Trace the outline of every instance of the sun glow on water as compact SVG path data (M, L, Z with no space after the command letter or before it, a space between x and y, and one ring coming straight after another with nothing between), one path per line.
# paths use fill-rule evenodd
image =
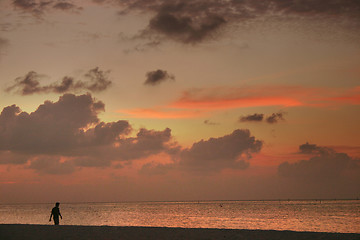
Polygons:
M360 200L333 201L222 201L179 202L99 203L64 203L60 206L63 218L60 224L65 225L88 225L131 226L174 227L191 228L208 228L241 229L283 230L329 232L360 233ZM1 205L0 223L43 224L49 224L48 219L52 204L30 204L18 205Z

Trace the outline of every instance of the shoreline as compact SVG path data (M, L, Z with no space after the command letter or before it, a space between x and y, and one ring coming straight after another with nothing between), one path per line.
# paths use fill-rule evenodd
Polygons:
M278 199L252 199L224 200L219 199L217 200L169 200L165 201L159 200L129 201L99 201L101 202L95 201L96 202L88 201L90 202L85 201L77 202L68 201L63 201L62 204L103 204L122 203L126 204L127 203L183 203L191 203L222 202L264 202L282 202L293 201L297 202L306 201L312 202L310 201L360 201L360 198L337 198L339 199L331 198L323 198L325 199L320 198L312 199L313 198L306 199L296 198L292 199L286 198L282 198ZM0 202L0 205L13 205L34 204L49 204L53 205L53 202Z
M0 239L13 240L22 239L26 240L45 239L50 239L54 240L61 239L73 240L105 239L109 240L113 239L130 240L168 240L194 240L237 239L245 240L249 239L266 240L274 240L278 239L285 240L318 240L322 239L331 240L360 240L360 233L338 233L316 232L276 231L278 230L256 230L234 229L197 228L179 228L157 227L144 227L110 226L90 226L68 225L61 225L57 226L51 225L12 224L0 224Z

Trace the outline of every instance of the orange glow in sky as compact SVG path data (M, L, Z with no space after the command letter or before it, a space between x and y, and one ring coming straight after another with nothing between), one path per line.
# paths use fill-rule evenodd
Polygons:
M227 199L300 198L360 198L360 164L360 70L360 22L358 1L289 1L285 4L280 1L152 0L62 1L60 5L58 0L26 1L1 0L0 8L0 202L99 201L192 200Z

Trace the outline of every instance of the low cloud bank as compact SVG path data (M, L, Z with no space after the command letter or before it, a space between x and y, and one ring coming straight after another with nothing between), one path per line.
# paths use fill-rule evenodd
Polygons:
M304 160L298 161L293 163L285 162L279 165L278 170L278 174L283 177L290 178L298 178L306 180L311 179L332 179L347 176L355 176L360 177L360 159L354 158L345 153L340 153L330 148L326 147L317 146L316 144L311 144L307 143L299 146L299 153L301 154L312 155L308 160Z
M263 143L250 134L249 130L237 129L231 134L216 138L212 138L194 143L191 148L184 148L174 141L169 128L159 131L140 128L134 136L132 127L128 121L122 120L111 122L101 122L97 115L106 109L104 103L95 99L89 94L79 95L65 94L55 102L47 101L40 105L34 112L28 113L23 111L16 105L5 107L0 114L0 164L25 164L29 168L43 174L70 174L80 167L110 167L114 162L124 161L129 162L159 154L166 154L173 161L167 168L156 164L156 168L163 168L162 172L173 169L212 172L220 171L227 168L233 168L244 169L248 167L252 154L260 151ZM155 169L153 165L145 165L143 171L150 172Z

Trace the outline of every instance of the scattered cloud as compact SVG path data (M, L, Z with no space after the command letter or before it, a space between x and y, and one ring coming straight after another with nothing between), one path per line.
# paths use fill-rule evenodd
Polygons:
M40 3L39 5L35 0L14 0L13 3L14 6L17 7L18 7L25 10L33 9L37 7L38 7L38 4L40 7Z
M307 1L289 1L285 2L280 0L258 1L244 1L232 0L228 1L206 0L183 1L177 0L107 0L93 0L92 2L99 4L111 4L111 6L119 6L119 14L122 15L138 12L151 16L146 27L137 34L136 38L141 38L151 42L160 42L165 39L170 39L185 44L198 44L218 37L229 32L228 27L232 25L245 25L255 20L267 18L273 20L274 16L278 19L282 20L290 18L293 20L300 21L304 19L321 19L322 21L336 17L349 18L353 19L353 24L359 24L360 6L357 0L345 0L343 1L331 0L325 3L321 0ZM78 6L78 2L69 0L13 0L12 3L15 9L31 14L39 18L49 11L57 10L71 12L80 12L83 8ZM349 24L350 21L341 21L345 24ZM137 47L141 49L144 47Z
M244 1L232 0L228 1L206 0L183 1L173 0L136 0L134 1L114 1L122 7L121 14L127 14L134 11L139 11L143 13L152 13L153 15L149 21L148 26L140 33L138 37L150 40L164 38L171 39L186 44L197 44L217 37L217 35L226 32L226 27L232 24L246 24L257 19L276 16L277 19L286 19L290 17L298 20L316 18L323 20L330 19L337 17L352 18L359 23L360 6L357 0L347 0L343 1L331 0L325 3L321 0L307 1L289 1L285 2L280 0L260 1Z
M12 90L17 88L21 88L21 90L17 90L23 95L27 95L32 94L40 90L38 86L39 86L39 83L38 78L39 80L42 76L39 74L33 71L31 71L23 77L19 77L15 79L15 84L5 89L6 92L11 92Z
M62 11L75 10L82 10L82 8L80 7L78 7L72 3L64 1L60 2L58 2L53 5L53 8L55 9L64 10Z
M112 83L109 79L108 75L110 71L102 71L97 67L92 69L91 69L84 75L85 81L76 80L72 77L65 76L60 83L53 83L45 86L41 86L40 80L46 76L36 73L35 71L31 71L24 76L14 79L15 83L11 86L5 89L6 92L14 92L23 95L28 95L42 93L61 93L84 91L98 92L106 90Z
M260 114L256 113L249 115L240 117L239 122L262 122L264 119L264 114ZM276 113L272 113L269 117L268 115L265 119L265 121L268 123L272 124L277 123L280 121L281 121L285 120L283 116L284 116L284 112L280 112Z
M210 36L214 32L222 25L226 23L226 20L222 17L215 14L206 13L198 16L198 18L194 18L193 16L187 16L183 10L186 4L182 3L176 4L171 4L164 5L156 15L156 16L151 19L149 23L148 30L154 32L162 34L168 37L186 44L194 44L202 41Z
M124 50L123 52L126 54L128 54L132 52L144 52L148 50L158 48L161 44L162 43L158 40L153 40L155 41L151 41L144 43L139 43L134 47L129 48ZM130 40L133 41L133 39ZM124 40L123 38L122 40Z
M331 179L339 177L343 175L354 175L360 177L360 159L352 158L348 154L344 153L339 153L330 148L324 147L319 147L314 144L310 144L306 143L299 147L300 153L310 154L316 154L308 160L303 160L293 163L285 162L279 165L278 170L278 175L289 178L314 179Z
M175 80L175 76L170 74L167 71L159 69L158 70L152 71L146 73L146 80L144 83L145 85L149 85L154 86L159 84L167 80Z
M13 0L12 3L15 8L24 12L30 13L35 16L37 17L41 17L45 12L53 10L72 11L77 12L83 9L81 8L83 7L79 7L72 3L72 1L62 0L58 1L50 0L46 1L40 0L41 1L35 0Z
M108 75L110 71L105 71L105 72L96 67L97 68L90 69L85 75L86 78L90 79L90 82L86 82L81 84L81 82L77 84L84 85L81 87L83 87L93 92L98 92L102 91L106 89L111 85L111 81L108 79Z
M283 1L279 0L272 0L270 2L275 4L274 8L287 14L296 14L304 16L309 15L324 15L328 16L339 15L343 15L351 17L355 17L360 11L360 5L358 1L354 0L348 0L342 1L330 0L325 3L321 0L309 1L293 1L284 3Z
M321 0L307 1L289 1L285 2L280 0L260 1L244 1L232 0L228 1L206 0L181 1L179 0L108 0L92 0L97 4L108 4L119 7L119 14L123 15L135 12L150 15L150 18L146 26L136 35L135 39L143 39L151 44L140 44L136 48L142 50L156 43L156 46L165 39L170 39L181 43L194 45L215 39L219 36L225 34L230 31L228 27L236 25L245 25L260 19L273 19L285 20L289 18L296 21L301 21L305 19L319 19L323 21L335 19L333 17L342 18L350 18L355 21L342 21L342 24L359 24L360 7L357 0L345 0L343 1L331 0L325 3ZM40 18L46 13L56 10L71 12L80 12L83 8L78 6L78 2L69 0L13 0L12 3L15 9L28 13Z
M264 114L260 114L256 113L254 114L240 117L239 121L242 122L261 122L263 120L264 116Z
M283 117L284 113L280 112L278 113L273 113L270 117L269 115L266 119L266 122L272 124L277 123L277 122L285 120Z
M213 122L207 119L208 120L204 120L204 124L209 125L219 125L219 123L215 122Z

